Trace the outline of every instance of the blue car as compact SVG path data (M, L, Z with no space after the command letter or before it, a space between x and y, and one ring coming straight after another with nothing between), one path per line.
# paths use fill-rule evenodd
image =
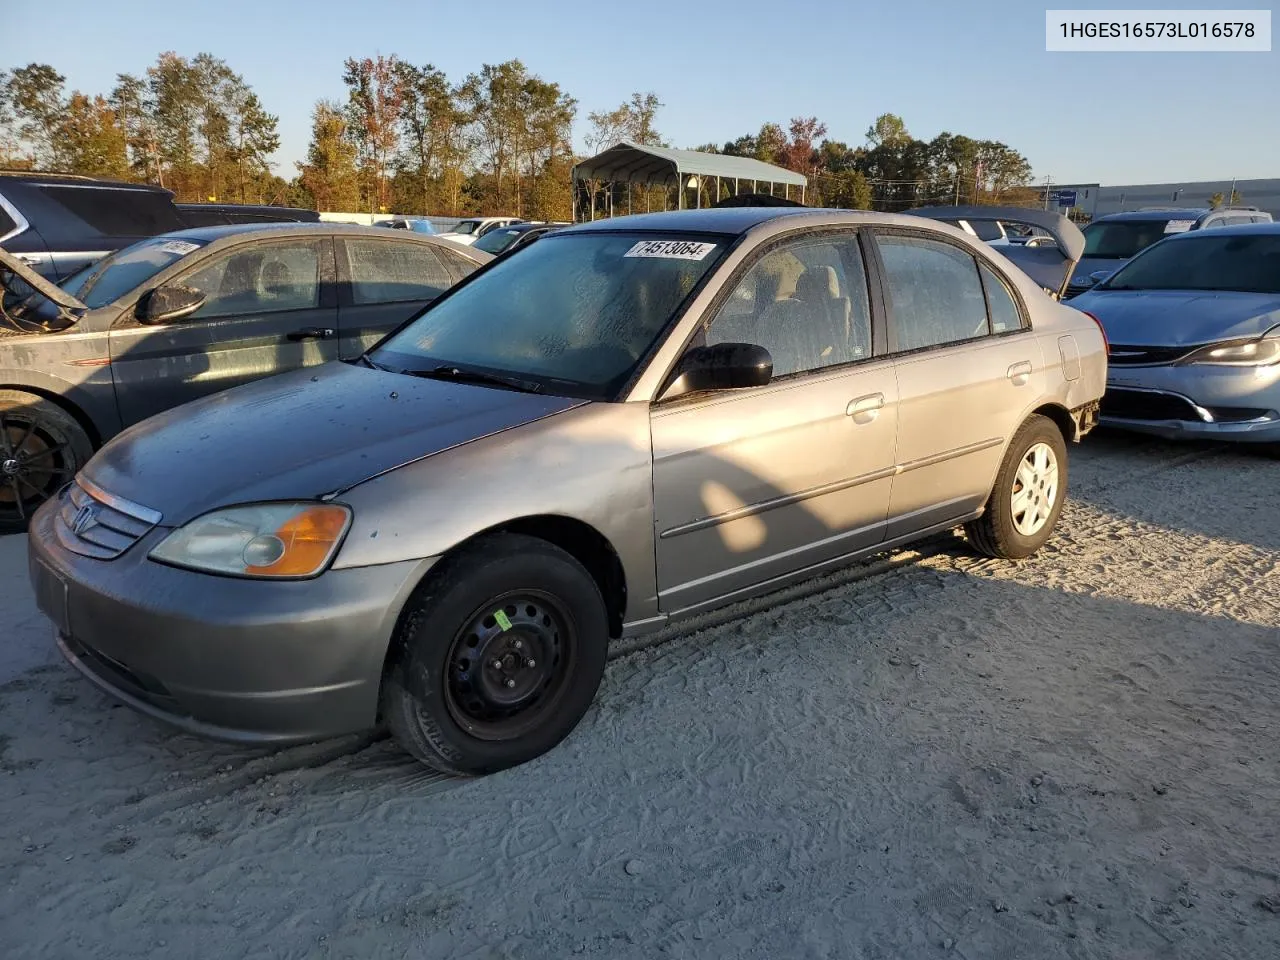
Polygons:
M1148 247L1091 290L1071 300L1070 305L1096 318L1110 342L1107 392L1102 400L1101 423L1171 438L1192 437L1255 442L1280 442L1280 224L1270 223L1180 233Z

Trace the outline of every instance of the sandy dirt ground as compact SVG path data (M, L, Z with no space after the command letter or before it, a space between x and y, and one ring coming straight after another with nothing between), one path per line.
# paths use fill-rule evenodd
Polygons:
M384 739L359 738L266 754L176 735L101 696L58 661L28 593L22 538L0 539L0 944L3 957L632 958L674 957L957 958L1009 960L1280 957L1280 509L1280 463L1219 448L1100 436L1073 450L1072 497L1056 538L1035 560L1014 564L975 559L956 538L944 538L619 652L583 725L562 747L532 764L481 780L447 780L416 766Z

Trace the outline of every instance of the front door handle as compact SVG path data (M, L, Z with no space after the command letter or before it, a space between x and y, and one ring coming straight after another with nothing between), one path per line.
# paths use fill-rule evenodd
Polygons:
M851 416L856 423L863 424L871 422L877 417L880 410L884 405L884 397L882 393L877 393L858 398L850 401L846 408L846 415Z
M1008 368L1007 377L1015 386L1025 385L1029 380L1033 370L1032 364L1027 361L1017 363L1013 364Z
M289 341L319 340L330 339L336 335L336 331L332 328L324 327L306 327L290 333L286 336Z

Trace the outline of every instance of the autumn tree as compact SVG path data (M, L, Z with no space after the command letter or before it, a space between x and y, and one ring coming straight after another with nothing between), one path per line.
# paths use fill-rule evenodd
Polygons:
M350 135L357 147L367 207L372 210L385 211L389 203L388 188L389 166L399 147L401 114L404 94L398 57L379 55L375 58L349 58L345 61L343 79L348 89L347 117Z
M425 213L440 198L452 201L456 207L456 190L460 185L460 170L466 158L465 131L467 116L457 103L454 90L444 73L429 63L419 67L400 60L397 65L402 94L400 118L402 136L398 168L412 181L412 191L399 193L408 198L414 206Z
M91 97L77 91L69 98L60 122L62 163L66 168L84 175L123 179L130 175L125 134L117 121L115 112L102 95Z
M357 151L352 139L348 134L346 116L341 106L333 101L320 100L315 105L312 116L312 133L306 161L297 164L300 184L309 195L317 210L328 211L353 210L360 202L360 184L356 161Z
M64 86L65 78L48 64L31 63L12 70L5 81L4 96L20 145L38 167L57 169L64 167L65 156L60 136L65 104Z

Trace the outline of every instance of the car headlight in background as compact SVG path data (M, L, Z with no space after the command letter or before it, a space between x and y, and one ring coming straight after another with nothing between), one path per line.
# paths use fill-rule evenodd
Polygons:
M149 555L153 560L204 572L252 578L304 578L321 573L332 560L350 524L351 512L346 506L311 502L267 503L226 508L198 517L168 535Z
M1207 345L1193 352L1179 362L1183 364L1202 364L1236 366L1266 366L1280 361L1280 328L1275 328L1261 337L1227 341Z

